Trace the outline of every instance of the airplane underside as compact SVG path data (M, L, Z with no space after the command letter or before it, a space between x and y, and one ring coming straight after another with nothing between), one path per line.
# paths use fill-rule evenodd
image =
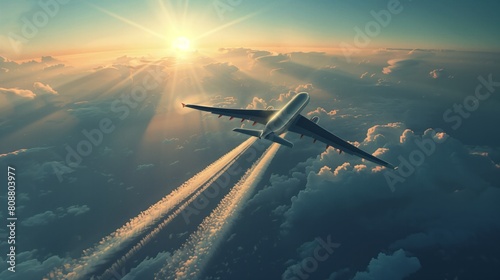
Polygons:
M277 135L273 132L264 137L264 138L273 142L286 146L290 148L293 148L293 143ZM260 136L262 132L262 130L248 129L238 128L234 128L233 131L248 135L255 137L261 138Z

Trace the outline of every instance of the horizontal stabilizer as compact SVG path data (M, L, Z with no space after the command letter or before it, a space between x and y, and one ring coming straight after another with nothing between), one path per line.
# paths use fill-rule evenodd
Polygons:
M277 135L273 133L271 133L265 138L269 140L280 144L286 146L290 148L293 148L293 143L292 143Z
M260 136L262 132L261 130L248 129L238 128L234 128L233 131L241 133L252 136L256 137L260 137Z

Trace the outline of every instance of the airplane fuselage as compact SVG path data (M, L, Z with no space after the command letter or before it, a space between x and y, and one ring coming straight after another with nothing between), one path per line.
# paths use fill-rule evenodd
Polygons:
M394 169L395 167L389 163L380 159L375 156L364 151L330 132L317 124L319 119L317 116L309 119L302 115L301 112L309 102L310 98L308 93L302 92L295 96L280 110L237 109L221 108L197 105L193 104L181 104L185 107L187 107L202 111L206 111L223 116L229 116L230 120L234 118L241 118L242 121L247 120L253 121L253 125L259 123L265 126L263 130L244 128L242 127L234 128L233 131L254 137L265 139L292 148L295 144L279 135L289 131L301 135L300 139L305 135L314 139L313 143L320 141L327 145L325 147L334 147L340 152L345 152L362 158L372 162L389 168Z
M283 107L282 109L275 113L266 125L259 138L266 138L269 134L273 133L279 135L287 131L289 126L292 124L295 119L299 116L301 112L309 102L310 98L308 93L304 92L298 94Z

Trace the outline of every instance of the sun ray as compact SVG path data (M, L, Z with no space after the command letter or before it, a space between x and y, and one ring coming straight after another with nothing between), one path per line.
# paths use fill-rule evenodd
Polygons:
M261 13L263 11L261 10L247 15L243 17L236 19L223 25L217 27L202 34L194 39L194 40L198 40L208 36L225 29L234 25L238 23L242 22L251 18Z
M131 20L114 13L94 4L90 3L87 4L89 5L100 11L113 17L121 21L130 25L138 28L146 32L164 40L166 40L165 36L152 30L141 25Z

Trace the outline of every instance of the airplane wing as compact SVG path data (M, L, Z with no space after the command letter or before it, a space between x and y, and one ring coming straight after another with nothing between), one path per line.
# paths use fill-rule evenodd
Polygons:
M358 156L362 158L380 165L393 169L396 167L372 155L341 139L312 121L301 115L299 115L296 120L288 129L288 130L299 134L308 136L318 140L324 143L347 153Z
M254 123L266 124L269 120L278 110L264 110L242 109L235 109L221 108L188 104L182 103L183 107L193 108L193 109L210 112L217 115L222 116L229 116L232 118L239 118L243 120L249 120L254 121Z

